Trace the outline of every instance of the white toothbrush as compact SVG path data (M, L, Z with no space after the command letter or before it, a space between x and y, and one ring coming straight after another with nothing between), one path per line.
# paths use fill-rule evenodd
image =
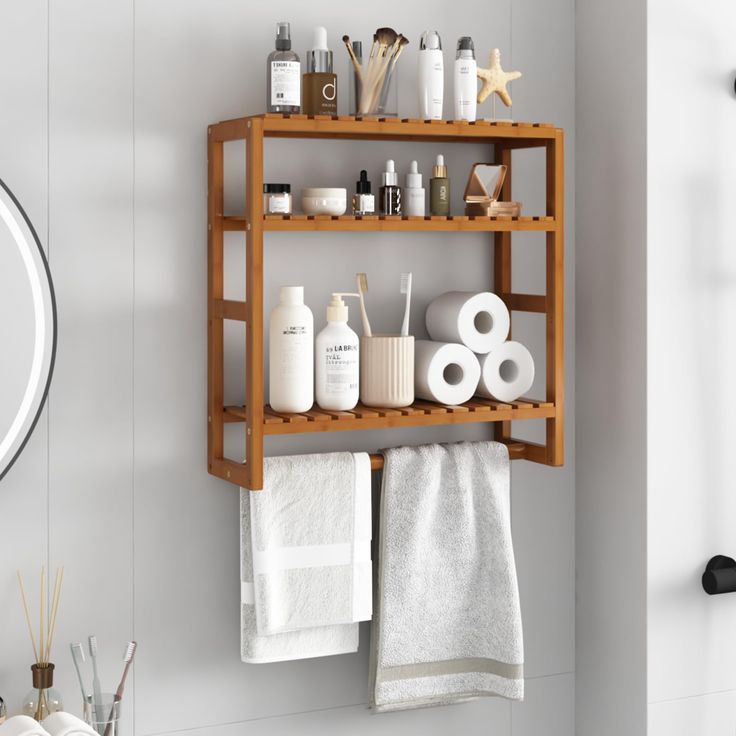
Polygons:
M412 273L401 273L400 289L400 293L406 295L406 300L404 316L401 331L401 336L408 336L409 332L409 324L410 308L412 285Z
M87 696L87 691L85 687L81 670L81 665L86 661L83 648L80 642L70 644L71 652L83 699L86 700Z
M103 724L105 715L102 706L102 702L101 685L98 671L97 660L97 637L91 634L88 638L89 651L93 669L93 693L95 716L98 724Z
M364 295L368 290L367 276L366 273L358 273L356 276L357 289L359 293L361 314L364 336L371 337L372 333L365 306Z

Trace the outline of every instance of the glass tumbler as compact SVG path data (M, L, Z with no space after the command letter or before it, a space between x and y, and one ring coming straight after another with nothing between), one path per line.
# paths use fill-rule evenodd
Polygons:
M116 694L102 693L97 701L93 695L86 696L84 702L84 721L94 729L101 736L120 736L120 725L121 701Z

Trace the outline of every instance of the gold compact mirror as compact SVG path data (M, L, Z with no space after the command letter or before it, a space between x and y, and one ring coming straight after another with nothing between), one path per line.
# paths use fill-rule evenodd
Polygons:
M464 194L465 202L496 201L501 193L506 174L507 167L503 165L498 165L486 163L475 163L472 168Z

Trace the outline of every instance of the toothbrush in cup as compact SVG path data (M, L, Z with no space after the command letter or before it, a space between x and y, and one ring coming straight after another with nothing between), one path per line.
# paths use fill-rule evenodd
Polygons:
M364 337L372 337L372 333L365 306L364 295L368 290L367 276L366 273L356 273L356 280L357 288L360 298L360 302L361 316L363 328Z
M400 293L406 295L405 311L400 336L409 336L409 324L410 308L412 285L412 273L401 273L400 289Z
M83 648L81 642L77 642L70 645L73 661L84 702L87 698L87 690L85 687L81 670L81 665L86 661Z
M112 707L108 718L108 722L104 732L104 736L110 736L110 732L115 710L115 703L120 701L122 698L127 677L134 658L137 647L137 641L130 641L125 652L123 660L125 664L122 676L116 692Z
M93 670L93 702L95 717L99 725L104 722L104 714L102 704L101 686L98 669L97 660L98 645L96 636L90 635L88 639L89 652Z

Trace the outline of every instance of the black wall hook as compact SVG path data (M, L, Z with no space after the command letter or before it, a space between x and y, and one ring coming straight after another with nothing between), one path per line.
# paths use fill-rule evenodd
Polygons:
M732 592L736 592L736 562L733 558L721 555L716 555L710 559L702 576L702 584L704 591L710 595Z

